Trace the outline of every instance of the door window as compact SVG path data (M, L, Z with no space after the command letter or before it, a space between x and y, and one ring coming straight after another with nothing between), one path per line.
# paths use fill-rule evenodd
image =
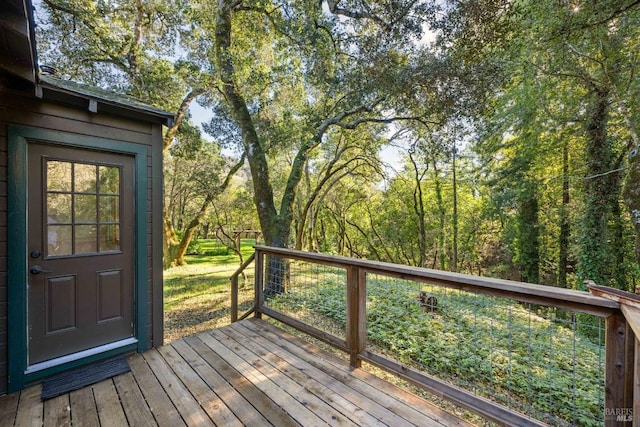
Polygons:
M47 248L47 256L65 256L120 251L120 200L121 166L105 165L47 159L45 168Z

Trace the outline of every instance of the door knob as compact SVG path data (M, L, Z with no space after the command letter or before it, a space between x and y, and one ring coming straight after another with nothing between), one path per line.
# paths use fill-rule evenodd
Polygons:
M30 268L30 272L33 274L47 273L51 273L53 271L41 269L43 268L38 265L36 265Z

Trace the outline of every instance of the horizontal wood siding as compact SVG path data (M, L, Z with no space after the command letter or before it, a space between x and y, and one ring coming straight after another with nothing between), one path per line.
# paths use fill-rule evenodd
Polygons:
M7 385L7 309L8 274L7 269L7 207L8 203L7 198L7 168L8 162L7 155L8 145L6 124L4 120L6 109L3 104L0 104L0 167L2 172L0 174L0 267L0 311L2 314L0 317L0 393L6 393Z
M149 296L147 323L144 327L147 331L148 345L159 345L162 338L152 335L159 330L153 327L152 320L163 315L154 314L154 309L162 313L161 300L157 299L157 294L162 292L162 261L153 250L158 243L158 238L153 236L154 231L161 227L162 199L161 125L132 120L125 117L96 113L91 113L87 110L51 103L28 94L11 93L0 89L0 393L7 393L7 282L7 173L8 125L12 124L103 138L144 146L148 149L147 165L147 180L148 184L145 216L147 224L146 231L148 252L147 257L147 292ZM161 228L159 245L162 244ZM160 194L157 189L150 186L159 186ZM160 196L160 201L154 200ZM155 282L156 289L152 288Z

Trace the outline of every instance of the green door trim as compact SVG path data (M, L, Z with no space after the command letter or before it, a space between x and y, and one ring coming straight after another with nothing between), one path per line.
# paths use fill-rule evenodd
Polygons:
M8 125L8 132L8 282L8 389L10 393L22 390L27 383L61 371L108 357L118 353L135 350L142 353L148 349L147 310L148 297L147 292L146 198L147 188L147 147L141 145L108 139L24 126ZM27 191L27 146L29 141L42 142L70 147L83 148L131 155L135 157L135 250L135 264L134 268L135 286L135 334L138 344L132 344L28 374L28 346L27 297L27 202L28 198Z

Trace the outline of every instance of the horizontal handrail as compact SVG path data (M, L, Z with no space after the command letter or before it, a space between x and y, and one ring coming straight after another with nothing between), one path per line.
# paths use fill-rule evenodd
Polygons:
M573 310L605 317L620 311L620 304L612 300L593 295L588 292L519 282L437 270L346 257L264 246L255 246L255 250L274 255L281 255L289 258L307 261L313 261L320 264L343 267L355 266L363 269L370 273L380 273L402 279L410 279L483 294L508 298L522 302Z
M255 252L250 255L240 267L234 272L230 278L230 280L234 280L234 278L238 278L241 273L254 261L255 257Z

